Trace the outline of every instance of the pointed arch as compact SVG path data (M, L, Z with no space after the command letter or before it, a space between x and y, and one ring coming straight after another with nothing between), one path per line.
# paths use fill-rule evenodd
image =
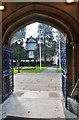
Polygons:
M45 23L52 26L53 27L55 27L64 33L67 33L69 43L70 42L74 42L74 39L76 43L77 42L76 35L77 37L77 33L76 30L78 26L78 24L76 20L71 16L65 12L57 8L48 6L40 3L41 4L37 3L35 4L31 4L17 10L13 13L8 16L8 17L4 19L2 23L3 25L3 44L8 45L9 45L11 38L15 32L22 28L23 27L34 22L40 22ZM73 25L74 23L74 27Z

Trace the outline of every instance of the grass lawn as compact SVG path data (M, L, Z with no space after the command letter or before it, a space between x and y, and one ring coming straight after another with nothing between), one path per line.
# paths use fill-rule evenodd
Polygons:
M49 67L41 67L41 70L40 67L36 66L34 67L21 67L20 70L20 74L21 72L30 73L39 73L48 68ZM18 71L17 67L14 67L14 74L17 74L18 72Z
M62 73L62 68L56 68L56 72L58 73Z
M17 74L18 73L18 69L17 71L15 66L14 69L14 74Z

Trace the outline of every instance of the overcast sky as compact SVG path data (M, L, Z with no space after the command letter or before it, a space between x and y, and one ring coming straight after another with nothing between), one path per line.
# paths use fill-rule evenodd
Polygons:
M38 36L38 27L39 23L38 22L34 22L36 23L33 23L29 25L25 26L27 27L26 38L29 38L31 35L34 39L35 38ZM58 30L54 28L53 27L53 31L56 32ZM56 33L53 34L55 38L56 34Z
M27 26L25 27L27 27L26 38L29 38L31 36L34 38L36 38L38 34L37 31L38 31L38 27L39 23L37 22L31 24Z

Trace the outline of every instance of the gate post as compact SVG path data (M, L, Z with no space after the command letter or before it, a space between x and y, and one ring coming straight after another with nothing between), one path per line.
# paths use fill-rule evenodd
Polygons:
M0 42L0 104L2 104L2 44Z
M77 74L78 64L78 53L79 55L78 50L78 45L73 42L71 43L72 47L72 89L74 87L75 83L78 78L78 72Z
M65 106L67 106L67 84L66 71L67 73L66 66L66 47L67 43L65 42L63 42L62 49L62 89L65 102Z
M0 120L2 119L2 11L0 11ZM2 3L3 2L0 2L0 6Z
M76 60L75 56L75 52L76 46L73 42L72 44L72 87L74 87L75 81L75 58Z
M78 100L79 92L78 88L79 86L77 86L77 82L79 78L79 45L77 43L71 42L70 44L71 48L71 52L69 53L70 55L71 53L70 58L67 58L70 60L68 64L69 66L68 70L69 68L68 73L69 71L68 78L68 85L67 83L68 87L67 102L67 109L79 116L79 106L78 108L79 105ZM70 62L70 66L69 64Z
M2 104L2 11L0 11L0 104ZM2 3L3 2L0 2L0 6Z

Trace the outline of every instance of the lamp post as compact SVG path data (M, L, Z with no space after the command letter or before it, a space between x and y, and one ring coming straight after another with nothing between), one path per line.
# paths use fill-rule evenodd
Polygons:
M40 70L41 68L41 40L38 41L39 46L39 50L40 56Z
M19 57L19 53L20 47L18 47L18 64L17 65L18 69L18 73L20 73L20 64ZM20 40L17 41L18 45L20 45Z
M61 40L62 40L60 31L57 31L57 36L56 37L58 41L58 45L59 49L58 47L58 54L59 56L58 61L59 59L58 63L58 67L61 68Z
M60 45L60 39L59 41L59 68L61 68L61 56Z

